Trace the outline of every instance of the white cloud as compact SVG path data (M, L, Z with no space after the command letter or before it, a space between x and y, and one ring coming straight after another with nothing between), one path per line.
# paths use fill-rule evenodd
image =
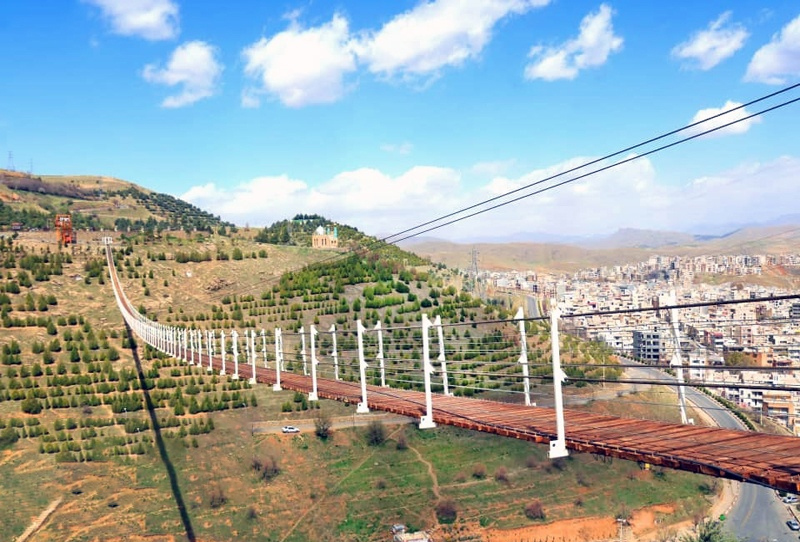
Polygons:
M515 165L516 161L515 159L510 159L508 160L487 161L475 163L470 169L471 172L477 175L483 176L494 177L502 175L509 169Z
M581 70L603 65L611 54L622 50L623 38L614 34L612 21L613 11L607 4L602 4L597 12L590 13L583 18L580 25L580 32L577 38L569 40L557 47L545 47L540 45L532 47L528 55L533 61L526 66L524 73L526 79L541 79L548 81L576 78Z
M766 163L748 163L680 185L660 183L654 164L646 157L586 178L521 200L427 234L451 239L508 236L516 233L541 231L566 235L609 233L624 227L685 231L693 225L736 221L764 220L796 212L796 202L800 195L800 159L786 156ZM423 166L414 167L395 177L371 168L363 168L338 174L328 181L315 187L286 175L257 178L232 188L208 184L190 189L182 198L238 224L265 225L300 212L314 212L357 227L371 234L397 232L482 200L514 190L588 162L592 157L577 157L549 167L535 170L515 178L497 177L477 189L467 191L458 172L450 168ZM577 172L511 196L516 197L573 177ZM501 197L495 204L510 199Z
M135 36L154 41L176 38L179 32L179 7L173 0L83 0L100 9L104 18L110 22L113 32L125 36Z
M748 32L742 24L728 24L732 12L726 11L709 24L708 28L696 32L686 41L676 46L672 51L672 56L676 58L689 61L686 66L698 68L702 70L709 70L732 55L742 47L749 36Z
M681 213L685 213L685 224L727 224L733 222L760 222L797 212L796 202L800 195L800 184L796 182L800 175L800 159L788 156L783 156L769 162L754 162L744 163L724 172L696 179L683 188L680 200L676 201L675 208L680 204Z
M260 100L257 92L250 88L247 88L242 91L241 96L241 107L246 108L256 108L260 107Z
M753 56L748 66L745 77L746 81L761 82L771 84L784 84L790 80L800 76L800 15L787 24L779 33L774 35L769 43L761 47Z
M689 130L687 133L696 134L742 119L743 119L751 114L746 109L742 108L703 123ZM739 134L747 132L752 126L761 122L761 116L756 116L710 133L703 137L718 137ZM702 109L697 112L692 119L691 123L698 122L741 106L743 104L728 100L722 107Z
M230 189L208 184L191 188L181 198L239 224L265 225L299 212L313 212L373 232L397 231L397 225L453 210L459 201L460 175L453 169L428 166L416 166L395 177L371 168L363 168L338 174L328 181L316 187L284 175L257 178Z
M779 216L796 213L796 202L800 195L800 183L795 182L800 174L800 158L784 156L767 163L744 163L726 171L703 177L681 185L667 184L660 180L653 163L645 157L552 190L538 194L464 222L463 229L453 237L480 237L509 235L519 232L544 232L571 235L605 234L627 227L679 231L686 231L699 224L728 224L735 222L765 221ZM516 189L590 161L592 157L580 157L512 179L498 177L477 193L468 195L468 200L484 199ZM578 172L541 185L546 186L574 177ZM536 187L524 190L512 197L540 189ZM446 228L439 236L448 237L450 233ZM607 164L597 164L593 169Z
M305 29L292 19L287 29L269 38L262 38L241 51L245 61L245 73L259 82L260 92L275 96L285 105L294 107L335 102L345 94L344 76L356 69L356 59L353 52L347 19L336 13L331 21L320 26Z
M217 52L216 48L202 41L191 41L181 45L174 50L166 66L162 68L154 64L150 64L145 67L142 73L143 78L150 83L163 84L169 86L182 86L182 91L178 94L167 97L161 105L166 108L176 108L186 106L213 95L224 67L216 60Z
M387 77L402 76L406 77L435 76L439 70L447 66L458 66L469 60L477 58L491 39L492 32L497 23L510 15L524 13L532 8L548 5L549 0L436 0L421 2L414 8L393 18L377 31L364 33L358 41L357 53L361 62L365 63L370 71Z
M230 189L219 187L212 183L193 187L180 197L205 209L213 209L213 212L238 223L267 224L280 219L287 218L286 214L302 208L302 202L308 191L308 186L305 182L283 175L259 177Z
M404 143L394 144L387 143L380 146L380 149L386 152L395 154L406 155L410 153L413 149L413 144L409 142L402 142Z

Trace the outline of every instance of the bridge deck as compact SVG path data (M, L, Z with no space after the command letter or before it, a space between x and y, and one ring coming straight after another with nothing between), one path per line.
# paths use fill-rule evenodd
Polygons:
M725 429L699 427L596 415L585 412L566 410L566 446L570 449L736 480L753 482L800 494L800 438ZM456 426L539 443L547 443L556 436L554 409L511 404L461 397L451 397L435 394L433 402L433 419L436 423ZM420 392L368 386L368 407L416 418L425 411L425 394ZM348 402L354 404L361 401L360 384L319 378L318 395L322 398ZM312 387L311 377L282 372L281 383L283 388L308 393ZM136 312L123 295L110 252L106 250L112 284L120 297L119 302L130 315ZM275 369L256 368L256 381L268 384L275 383ZM250 378L252 369L250 365L239 364L240 378ZM212 360L214 369L221 369L221 359L215 356Z
M796 493L800 492L800 438L735 430L681 425L635 419L602 416L580 411L565 410L566 444L570 449L736 480L753 482ZM553 408L534 407L462 397L449 397L434 393L433 406L434 422L540 443L547 443L556 437L555 413ZM419 418L425 411L425 395L421 392L368 386L368 404L370 408ZM319 378L318 395L322 398L354 403L360 402L360 385L356 382L337 381ZM311 377L287 373L281 373L281 387L308 393L311 389ZM275 382L275 369L256 368L256 381L271 384ZM251 366L240 366L240 376L250 378Z

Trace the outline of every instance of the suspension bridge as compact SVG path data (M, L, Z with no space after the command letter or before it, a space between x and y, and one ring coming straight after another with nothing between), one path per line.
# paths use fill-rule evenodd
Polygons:
M416 376L424 382L425 392L392 388L386 385L382 334L379 326L369 332L377 333L377 352L374 358L381 372L381 385L368 384L364 339L365 329L359 320L357 325L358 381L340 380L335 326L329 330L333 343L333 378L318 376L319 361L315 341L318 333L314 326L299 335L302 342L303 374L287 371L282 332L277 328L274 333L273 367L269 367L266 331L245 330L241 335L234 329L228 334L166 325L149 319L134 308L122 289L116 270L110 237L104 240L111 282L118 307L128 327L145 343L165 354L232 378L270 385L276 390L286 389L308 394L310 400L330 399L357 405L357 413L379 410L419 419L420 429L433 429L438 423L549 445L551 458L562 457L573 451L618 458L739 481L754 483L793 493L800 493L800 439L795 437L598 415L582 411L564 409L561 388L564 374L559 365L557 311L551 322L555 408L536 407L530 398L524 326L520 323L522 376L525 398L524 405L455 396L448 392L446 375L442 380L443 393L432 392L433 365L429 335L438 332L440 349L443 344L442 325L423 316L420 326L422 346L421 364ZM442 373L447 372L442 348L438 358ZM310 360L306 354L306 338L310 344ZM263 367L258 361L260 349Z

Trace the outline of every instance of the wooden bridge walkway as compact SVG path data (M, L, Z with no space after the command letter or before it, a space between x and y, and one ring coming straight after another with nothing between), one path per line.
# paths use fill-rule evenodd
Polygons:
M751 482L794 493L800 493L800 438L728 429L711 428L596 415L586 412L565 410L566 446L572 450L635 461L740 481ZM438 424L449 425L545 444L556 439L555 409L433 394L433 421ZM367 385L368 408L418 418L425 413L425 393ZM361 401L360 383L318 378L318 397L356 404ZM109 249L107 255L112 282L120 309L128 322L141 318L122 292ZM282 372L281 388L307 393L312 390L312 377ZM256 382L273 385L276 380L275 369L257 367ZM241 363L239 367L239 378L251 378L252 365ZM222 369L222 360L216 355L211 360L214 370ZM233 367L229 359L227 369Z

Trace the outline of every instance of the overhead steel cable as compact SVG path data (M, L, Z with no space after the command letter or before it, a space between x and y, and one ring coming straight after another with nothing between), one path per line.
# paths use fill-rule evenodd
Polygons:
M571 178L560 182L497 204L445 222L392 241L396 243L442 228L525 199L577 181L637 160L715 132L779 109L800 101L800 97L798 97L724 124L678 140L655 148L645 152ZM517 190L530 188L538 184L537 182ZM482 202L471 208L486 204Z
M800 83L796 83L738 106L721 112L709 117L670 131L641 142L574 167L562 172L546 177L535 182L504 193L471 205L388 236L381 238L380 241L395 243L408 238L407 237L397 240L389 241L389 239L405 234L476 208L546 182L575 172L663 139L698 126L708 122L790 91L800 87ZM735 121L745 120L749 117Z
M396 233L372 241L363 249L352 249L344 253L319 260L303 267L328 264L364 251L368 252L377 245L384 243L394 244L467 219L538 194L653 154L692 140L797 102L800 98L795 98L727 123L656 148L635 156L583 174L518 197L420 231L414 231L426 227L520 192L599 163L703 124L793 90L800 88L800 83L796 83L733 108L673 130L567 170L493 197L481 201Z

